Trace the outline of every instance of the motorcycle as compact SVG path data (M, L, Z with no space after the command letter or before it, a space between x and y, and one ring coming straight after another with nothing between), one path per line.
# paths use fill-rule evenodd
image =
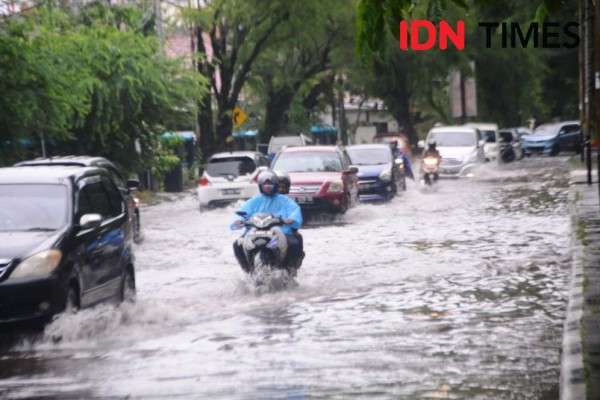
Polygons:
M438 180L439 162L437 158L433 157L425 157L422 161L422 169L423 177L425 184L430 186Z
M237 212L238 215L244 218L243 225L247 230L244 235L237 239L242 248L248 264L248 270L241 265L242 269L250 275L256 278L256 284L261 284L268 280L269 276L275 272L286 272L287 277L295 277L297 271L297 267L284 265L287 253L287 239L282 230L276 228L285 225L284 221L280 217L276 217L270 214L260 213L248 218L245 212Z

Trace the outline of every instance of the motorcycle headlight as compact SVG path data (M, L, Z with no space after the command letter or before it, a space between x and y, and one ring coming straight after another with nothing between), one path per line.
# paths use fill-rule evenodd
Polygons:
M338 193L343 192L343 183L340 181L334 181L329 183L328 192L333 193Z
M62 257L62 251L54 249L38 253L26 259L20 263L10 275L8 279L27 278L44 278L49 276L56 268L59 264Z
M384 170L379 176L380 180L388 182L391 181L392 177L391 170Z

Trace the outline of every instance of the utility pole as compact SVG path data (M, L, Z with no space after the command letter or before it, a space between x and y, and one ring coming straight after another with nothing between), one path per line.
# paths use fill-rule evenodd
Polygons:
M164 37L163 24L161 0L153 0L153 10L155 18L155 26L156 32L160 42L162 48L164 42Z
M580 131L580 144L581 142L580 161L585 163L585 138L584 129L586 117L585 110L585 102L584 100L586 91L585 80L585 54L584 45L580 45L578 48L578 53L579 85L579 118L581 122L582 129ZM585 10L585 2L588 0L578 0L578 7L579 31L579 38L585 38L585 16L584 18Z
M585 143L587 175L587 181L588 185L592 185L592 160L591 141L592 119L592 102L595 94L593 89L595 84L594 79L594 66L593 61L594 47L594 10L592 0L585 0L585 23L584 49L585 91L584 98L585 120L584 124L585 136Z
M600 43L600 1L596 0L595 3L595 12L594 19L595 21L594 38L592 45L594 49L595 67L593 79L594 81L594 93L593 97L595 109L595 123L594 130L595 128L594 142L590 142L590 155L592 145L596 145L597 161L597 182L600 196L600 148L598 148L598 138L599 140L598 130L600 126L600 53L597 49L597 47Z

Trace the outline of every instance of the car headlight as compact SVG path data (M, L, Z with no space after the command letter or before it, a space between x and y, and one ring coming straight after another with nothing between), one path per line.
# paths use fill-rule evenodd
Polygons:
M392 177L391 170L387 169L389 170L384 170L379 176L380 180L388 182L391 181Z
M338 193L343 192L343 183L340 181L334 181L329 183L328 192L333 193Z
M61 261L62 255L62 251L53 249L53 250L44 251L36 254L26 259L17 265L9 277L9 279L26 278L42 278L47 277L54 271Z

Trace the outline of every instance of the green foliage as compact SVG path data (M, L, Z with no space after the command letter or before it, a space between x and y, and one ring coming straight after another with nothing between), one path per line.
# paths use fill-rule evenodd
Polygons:
M0 91L4 94L0 99L0 134L3 140L15 144L19 139L35 137L43 132L61 153L83 153L106 156L129 170L173 162L159 150L159 135L171 126L184 120L193 121L195 103L207 92L206 79L197 73L184 68L179 61L167 59L162 53L156 36L144 32L148 27L141 11L131 7L108 7L99 3L93 3L73 14L56 7L41 7L23 17L15 17L0 28ZM6 154L0 154L6 163L11 161ZM141 156L136 153L136 141L141 149Z

